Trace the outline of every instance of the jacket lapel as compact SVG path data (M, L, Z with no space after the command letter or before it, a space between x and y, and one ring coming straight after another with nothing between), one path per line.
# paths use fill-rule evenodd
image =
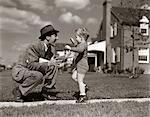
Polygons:
M41 57L44 57L46 52L45 53L45 48L44 44L40 41L39 42L39 48Z

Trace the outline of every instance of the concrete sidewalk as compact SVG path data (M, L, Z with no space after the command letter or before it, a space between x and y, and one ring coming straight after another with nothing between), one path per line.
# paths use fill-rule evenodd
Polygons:
M74 104L80 104L75 102L77 101L75 100L59 100L55 101L47 101L31 102L26 102L22 103L16 102L0 102L0 108L7 107L21 107L25 106L30 107L37 106L45 104L52 105L54 104L59 105ZM109 102L119 102L117 103L130 101L143 102L150 102L150 98L126 98L124 99L97 99L87 100L87 102L85 103L79 103L82 104L87 104L94 103Z

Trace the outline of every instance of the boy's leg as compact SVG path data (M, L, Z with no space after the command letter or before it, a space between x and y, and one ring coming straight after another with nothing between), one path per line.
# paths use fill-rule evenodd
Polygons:
M76 82L78 82L78 78L76 77L78 77L78 73L77 70L74 70L72 74L72 79ZM87 88L87 83L86 85L83 81L84 86Z
M74 70L72 74L72 79L76 82L78 82L77 77L77 70Z
M86 95L85 90L85 83L84 85L83 80L85 76L85 74L81 74L80 73L76 74L78 75L77 79L78 77L78 81L79 87L80 95Z
M85 74L82 74L78 73L78 81L80 93L80 95L79 99L75 102L79 103L83 103L87 100L86 91L86 87L85 89L86 86L83 82L83 80L85 76Z

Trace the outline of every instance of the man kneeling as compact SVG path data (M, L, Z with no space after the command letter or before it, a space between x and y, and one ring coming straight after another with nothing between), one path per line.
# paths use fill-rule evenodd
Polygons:
M12 76L15 81L20 85L12 91L15 96L17 102L21 102L25 101L23 100L25 96L32 92L33 89L40 85L42 85L41 89L41 93L44 98L49 99L53 99L51 96L46 93L45 89L51 89L55 87L55 81L57 74L58 68L60 64L58 64L54 58L53 59L55 48L55 43L58 39L57 33L60 31L54 29L52 25L47 25L41 29L41 35L36 43L30 44L25 50L19 57L19 59L16 65L13 67L12 72ZM56 98L57 97L53 98L56 99Z

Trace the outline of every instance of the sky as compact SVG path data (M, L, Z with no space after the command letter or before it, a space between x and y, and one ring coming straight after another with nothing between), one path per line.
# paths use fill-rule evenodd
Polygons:
M89 30L90 34L90 38L95 37L98 32L101 22L103 15L103 5L104 0L0 0L0 62L6 65L12 65L13 63L17 61L18 56L22 51L25 47L26 47L31 43L38 40L38 38L40 35L40 29L44 26L48 24L53 24L54 28L60 31L59 35L58 33L59 41L57 42L64 43L70 43L69 39L75 29L81 26L84 26ZM112 0L112 4L117 6L118 5L120 0Z

